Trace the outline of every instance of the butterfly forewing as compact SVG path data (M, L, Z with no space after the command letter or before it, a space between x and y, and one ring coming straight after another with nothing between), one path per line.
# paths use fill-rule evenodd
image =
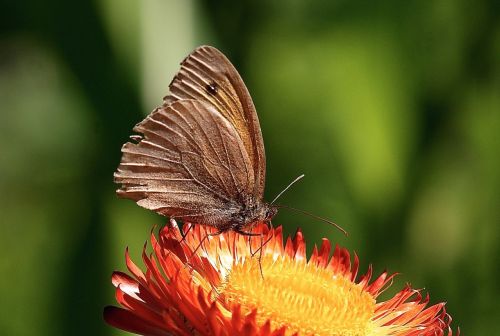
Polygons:
M194 99L212 106L234 126L248 154L255 181L252 194L259 199L263 197L265 178L265 153L260 126L253 102L245 85L237 71L227 58L218 50L209 46L200 46L188 55L181 64L181 68L172 81L169 87L171 93L164 98L164 106L168 106L173 102L186 99Z
M239 212L246 196L252 193L255 181L250 159L238 132L232 124L214 106L203 101L188 99L173 102L167 106L158 108L133 129L144 136L136 143L126 143L122 149L123 154L121 163L115 175L115 182L122 184L122 188L117 191L119 195L135 200L138 204L161 214L191 222L196 222L220 227L229 226L232 219L230 215Z

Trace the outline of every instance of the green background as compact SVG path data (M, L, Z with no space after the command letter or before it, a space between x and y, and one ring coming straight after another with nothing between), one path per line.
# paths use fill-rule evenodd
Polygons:
M159 104L180 61L199 44L211 44L224 51L240 71L252 95L259 114L266 147L268 170L266 197L268 201L296 176L303 173L307 176L284 195L281 202L334 220L351 233L348 239L324 223L282 209L272 224L283 224L289 234L302 227L310 246L324 236L359 253L362 273L371 262L377 274L386 269L401 273L385 298L409 283L430 293L431 303L447 301L447 308L464 335L493 335L498 329L500 286L499 216L500 212L500 9L499 1L298 1L191 1L133 0L53 1L2 1L0 15L0 335L119 335L102 321L102 307L115 302L109 276L114 269L124 270L123 256L126 245L137 259L153 225L166 223L164 219L115 196L112 176L120 158L120 148L136 123Z

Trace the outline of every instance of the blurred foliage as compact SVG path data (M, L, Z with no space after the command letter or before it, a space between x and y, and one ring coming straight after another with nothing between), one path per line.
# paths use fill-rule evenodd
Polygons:
M365 269L370 261L378 272L385 268L402 273L393 285L394 292L406 282L430 292L432 302L447 301L448 310L465 335L491 335L498 328L492 317L500 315L499 263L500 183L500 7L497 1L304 1L243 1L107 0L95 1L4 1L0 8L0 211L1 275L0 329L4 335L100 335L119 334L102 322L102 307L115 301L108 274L114 269L123 269L123 249L128 245L137 259L152 227L166 221L128 201L116 199L111 175L119 162L121 144L126 140L134 124L160 102L181 59L198 44L211 44L223 50L239 69L248 86L258 110L266 146L268 165L266 199L270 199L301 172L307 177L284 195L280 202L333 219L351 233L347 239L327 225L282 209L273 224L284 224L289 234L301 226L311 246L323 236L357 251Z

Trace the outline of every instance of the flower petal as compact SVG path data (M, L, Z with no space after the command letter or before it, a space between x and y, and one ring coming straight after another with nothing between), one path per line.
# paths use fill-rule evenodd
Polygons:
M160 336L166 336L171 335L163 326L159 328L152 325L147 321L141 318L131 311L111 306L105 307L103 315L106 322L111 325L117 328L134 333L143 335Z

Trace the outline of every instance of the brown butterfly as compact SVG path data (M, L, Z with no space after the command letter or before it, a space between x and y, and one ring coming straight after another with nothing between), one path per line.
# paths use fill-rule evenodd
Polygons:
M123 185L116 191L119 196L131 199L141 206L174 219L216 227L221 232L232 230L241 233L254 222L269 222L277 212L277 207L263 200L266 168L265 152L259 121L253 102L245 85L237 71L227 58L218 49L208 46L201 46L196 49L181 62L181 68L169 85L170 95L164 97L163 105L157 108L141 122L134 127L134 131L143 135L130 137L137 143L128 142L122 148L122 159L115 175L115 182Z

